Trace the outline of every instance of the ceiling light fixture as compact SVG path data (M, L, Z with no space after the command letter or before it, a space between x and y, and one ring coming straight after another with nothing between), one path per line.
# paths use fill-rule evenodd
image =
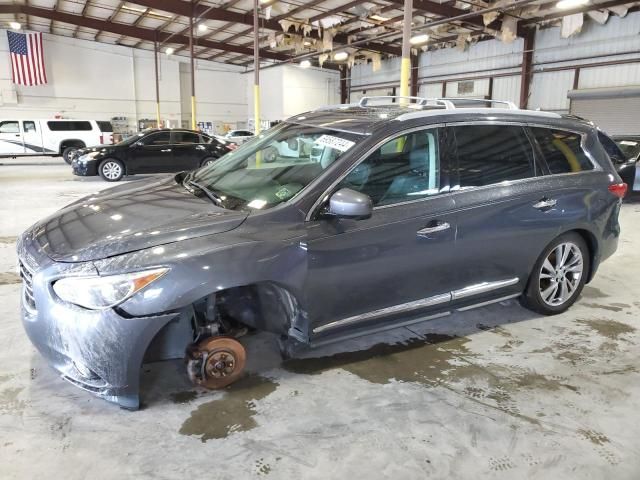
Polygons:
M342 52L337 52L334 56L334 60L338 61L342 61L346 60L349 56L349 54L345 51L340 51Z
M206 24L202 23L198 25L198 31L203 32L204 32L208 30L208 26Z
M165 51L166 54L168 55L172 55L175 51L175 49L171 47L168 47Z
M563 10L565 10L585 5L589 3L589 0L561 0L556 3L556 8Z
M414 36L410 39L410 43L413 45L417 45L425 43L429 40L429 35L427 34L421 34Z
M300 62L300 67L305 69L310 67L311 66L311 62L308 60L304 60Z
M16 30L20 30L21 28L21 24L18 22L13 21L8 23L11 29Z

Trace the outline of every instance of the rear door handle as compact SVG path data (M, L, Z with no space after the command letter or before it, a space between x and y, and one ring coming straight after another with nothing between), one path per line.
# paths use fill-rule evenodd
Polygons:
M556 206L557 202L555 199L550 199L545 197L533 205L533 208L544 211L548 210Z
M161 152L171 152L171 149L162 149Z
M450 229L450 224L447 222L434 222L429 226L422 229L417 232L417 236L422 237L428 237L429 234L435 233L443 231Z

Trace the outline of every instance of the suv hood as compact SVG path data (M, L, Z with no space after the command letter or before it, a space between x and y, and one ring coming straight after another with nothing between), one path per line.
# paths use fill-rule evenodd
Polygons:
M207 199L194 196L172 177L168 179L135 182L103 191L98 194L77 201L34 225L25 235L41 247L49 257L56 261L68 262L91 261L178 241L229 231L239 226L247 217L249 213L222 209L216 206Z

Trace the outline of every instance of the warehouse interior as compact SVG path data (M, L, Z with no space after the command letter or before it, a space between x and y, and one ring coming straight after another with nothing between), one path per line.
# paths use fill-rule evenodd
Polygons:
M588 0L35 0L0 0L0 144L0 191L0 479L26 479L48 474L51 478L82 479L142 478L171 479L205 475L214 478L392 478L492 479L496 478L637 479L640 475L640 399L640 337L637 269L640 264L640 212L635 195L640 189L640 19L640 2ZM287 358L278 351L282 335L250 331L243 343L247 353L246 371L238 382L213 391L189 380L183 359L145 362L140 370L140 408L131 411L81 388L50 366L24 328L25 279L19 256L24 233L69 205L78 205L123 189L159 182L178 171L200 171L219 158L209 143L228 156L247 151L289 119L366 106L373 97L404 109L409 101L473 107L478 104L562 119L586 119L617 143L622 164L605 148L628 193L619 206L620 236L615 254L601 265L570 310L548 317L523 308L513 295L475 310L461 308L449 314L320 343ZM204 156L178 170L131 169L123 159L99 167L92 174L78 168L81 156L114 143L139 140L156 130L199 134ZM41 34L42 80L20 85L11 34ZM100 129L95 137L62 138L51 123L77 121ZM362 291L327 287L335 298L358 300ZM156 206L139 186L139 205L154 216ZM96 246L127 241L125 229L118 236L92 239ZM301 160L304 146L286 145L287 152ZM28 128L38 129L39 139L28 141ZM295 272L292 258L280 270ZM357 251L372 256L373 244ZM264 253L255 267L272 259ZM238 234L238 244L251 240Z

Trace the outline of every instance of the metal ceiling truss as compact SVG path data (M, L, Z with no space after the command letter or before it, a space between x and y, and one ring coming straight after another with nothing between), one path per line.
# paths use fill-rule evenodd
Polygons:
M0 5L0 14L24 15L28 28L32 17L42 18L50 21L49 32L53 33L56 22L74 25L71 36L76 38L82 28L95 30L94 41L98 41L104 32L118 36L114 43L121 44L127 38L137 39L132 48L141 48L145 43L175 45L175 55L189 49L189 26L177 32L169 32L165 29L182 17L193 18L195 25L209 20L223 23L206 34L194 37L194 44L198 50L197 58L212 60L228 57L223 62L243 66L251 65L253 56L253 40L235 44L231 42L253 34L253 10L242 12L228 10L242 0L230 0L219 6L204 5L195 0L121 0L106 20L86 16L92 0L86 0L80 14L59 11L57 0L51 9L37 7L25 0L23 4ZM350 10L369 1L355 0L325 11L317 7L328 0L312 0L297 5L285 14L260 20L260 30L266 34L260 38L261 43L267 40L270 31L293 36L303 36L297 32L284 32L280 22L308 10L315 10L319 12L308 19L309 25L336 14L345 18L338 26L342 31L333 36L333 49L357 49L395 56L401 56L401 49L397 41L402 32L398 25L403 16L393 13L391 18L374 19L369 16L363 17ZM489 8L499 12L499 18L486 26L482 14L487 9L469 10L456 7L454 2L442 2L435 0L413 0L414 16L425 16L426 26L448 24L468 29L472 36L494 36L502 27L502 15L509 15L510 6ZM614 7L631 3L627 0L616 0L596 4L592 3L569 10L558 11L519 20L517 35L524 38L528 30L538 24L556 20L567 15ZM293 49L275 51L262 47L260 57L278 64L307 59L315 61L320 52L308 51L302 54L294 54ZM144 9L131 25L115 21L127 3L141 5ZM402 11L405 0L373 0L379 16L392 12ZM155 10L173 15L157 28L141 27L142 22ZM425 46L454 42L458 35L440 36L431 30L431 39ZM322 41L322 29L314 26L307 38ZM541 0L538 4L544 9L556 0ZM246 29L234 33L231 29L237 25L246 25ZM385 29L385 34L378 34L381 27ZM353 29L345 30L350 25L355 25ZM416 25L416 31L424 27ZM218 37L226 33L225 39Z

